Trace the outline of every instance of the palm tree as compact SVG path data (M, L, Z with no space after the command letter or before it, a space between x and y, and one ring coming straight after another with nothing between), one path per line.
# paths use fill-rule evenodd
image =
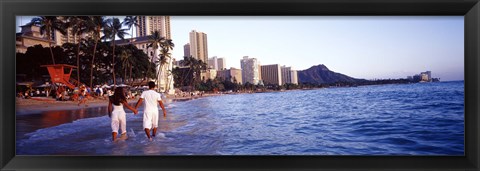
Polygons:
M115 41L117 36L121 39L123 40L126 34L127 35L129 34L125 31L129 30L127 29L122 28L122 24L119 20L118 18L107 19L107 24L105 28L106 31L104 32L109 39L112 40L112 45L113 49L112 56L112 67L113 81L114 85L116 85L115 66Z
M125 20L124 18L123 24L127 26L129 30L130 28L131 30L131 34L132 32L131 37L132 35L131 39L130 44L133 45L133 41L135 36L133 36L133 32L134 34L132 27L136 27L140 24L139 23L137 19L137 16L126 16ZM133 80L132 83L133 85ZM148 53L148 50L147 51Z
M184 77L182 81L182 85L186 78L189 78L189 84L193 91L195 86L195 85L197 82L198 75L200 75L201 70L205 70L207 68L207 64L205 62L196 59L191 56L189 57L184 57L183 65L188 66L189 66L189 71L187 72L187 76ZM193 72L192 76L190 78L190 73L191 73Z
M92 31L92 35L94 39L95 43L93 51L91 67L90 78L90 87L93 87L93 73L95 57L98 42L101 38L102 29L105 27L106 23L106 21L103 16L91 16L88 23L89 25L89 30Z
M81 81L80 80L80 68L81 70L80 63L80 47L82 43L82 35L85 33L89 32L88 26L87 22L90 18L86 16L68 16L66 18L68 22L68 26L71 28L74 35L74 36L78 37L77 41L77 55L76 53L77 59L77 86L80 86Z
M135 27L139 25L138 23L137 16L126 16L126 17L123 22L123 24L127 26L130 31L130 28L132 33L131 36L132 36L131 43L134 43L132 42L134 37L133 35L133 31L132 27Z
M164 66L167 62L166 63L167 57L169 61L168 64L171 64L172 60L171 53L168 52L171 50L173 50L174 44L171 39L166 39L160 44L161 48L162 46L161 55L165 61L163 61L159 64L161 64L161 68L164 68ZM166 89L164 90L168 91L170 83L173 79L174 78L168 79L168 75L167 75L165 76L167 80L166 83ZM171 73L170 67L169 70ZM165 71L167 71L166 68ZM166 72L162 73L165 74L165 73Z
M122 62L122 67L124 70L124 80L127 80L127 69L131 69L134 62L132 57L132 54L130 50L122 50L121 55L120 53L120 58ZM126 81L123 82L126 83ZM131 78L131 73L130 76Z
M43 35L45 33L49 42L49 46L52 59L52 63L55 64L55 61L51 43L52 43L52 35L55 31L59 31L63 34L65 35L66 33L66 29L64 29L64 23L55 16L41 16L33 18L32 19L27 25L30 26L34 25L40 27L40 33Z
M165 38L161 36L159 31L157 30L152 32L152 35L149 36L149 40L150 44L147 46L153 48L154 52L157 52L156 51L165 40ZM154 56L152 56L152 63L156 63L154 61L154 59L156 53L154 53ZM158 82L161 81L157 79ZM159 60L162 61L162 58ZM159 71L161 70L160 68ZM158 72L157 75L159 74ZM160 63L162 63L161 61ZM158 85L160 84L156 84ZM158 76L157 77L158 79Z

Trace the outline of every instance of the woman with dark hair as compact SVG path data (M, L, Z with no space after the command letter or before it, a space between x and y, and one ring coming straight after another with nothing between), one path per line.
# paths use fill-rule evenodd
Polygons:
M129 105L125 96L124 91L122 87L117 87L115 90L114 94L109 98L109 103L108 107L109 117L111 117L112 136L112 140L115 141L118 133L118 129L120 128L122 132L121 135L120 139L124 139L123 140L127 139L126 130L126 114L123 108L123 106L127 107L129 109L135 113L133 114L137 114L138 112L137 110Z

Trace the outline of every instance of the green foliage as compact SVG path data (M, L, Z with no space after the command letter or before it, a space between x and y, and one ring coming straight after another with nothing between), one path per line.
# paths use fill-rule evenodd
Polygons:
M25 54L17 53L16 60L17 74L25 74L28 81L33 80L42 80L42 75L48 75L48 72L46 68L39 66L44 65L51 64L51 59L49 49L41 46L41 44L28 48ZM96 51L96 58L94 62L95 67L93 71L93 85L107 83L111 83L111 77L110 67L111 69L112 48L107 43L99 42ZM135 64L132 68L132 78L143 78L147 70L148 64L153 65L148 60L148 56L141 50L131 45L119 46L115 49L119 53L122 51L130 51L131 62ZM80 80L83 83L87 83L90 79L89 75L91 67L91 59L95 41L91 39L83 42L83 45L81 46L79 55L80 71L81 75ZM76 65L77 44L66 43L62 46L57 46L52 48L57 64L61 64ZM121 56L116 56L118 62L115 69L122 75L124 74L124 65L121 61ZM72 73L73 78L77 77L75 69ZM151 72L150 75L154 76L155 72Z

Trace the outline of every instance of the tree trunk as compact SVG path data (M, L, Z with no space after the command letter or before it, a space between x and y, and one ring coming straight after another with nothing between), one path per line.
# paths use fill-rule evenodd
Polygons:
M116 86L115 71L115 37L113 39L113 45L112 60L112 71L113 79L114 89ZM115 33L113 34L115 35Z
M96 51L98 40L96 40L95 43L93 53L91 68L90 79L90 87L93 87L93 75L94 63Z
M80 40L81 39L79 39L77 47L77 86L80 87L80 62L79 58L80 44L81 43Z
M129 79L131 80L130 85L133 86L134 80L133 78L132 80L132 65L130 65L130 74Z
M171 83L171 82L173 79L173 75L172 71L170 71L170 75L169 76L167 72L166 78L167 82L166 80L166 91L169 91ZM168 68L169 70L172 62L172 58L171 56L168 64ZM171 74L171 79L169 79L169 77ZM172 69L173 71L173 66Z
M55 65L55 61L53 52L51 43L52 39L51 41L51 36L52 35L48 34L49 46L50 51L52 59L53 65Z
M52 58L52 61L55 66L55 61L52 48L51 46L51 42L49 42L49 47Z
M146 79L148 83L148 74L150 71L151 63L148 63L147 70L147 71L145 75L145 81ZM149 56L149 54L148 49L149 49L147 46L147 56ZM152 59L153 61L153 56Z
M124 84L127 84L127 80L126 82L127 78L126 75L127 77L127 67L125 67L124 72L124 81L123 79Z

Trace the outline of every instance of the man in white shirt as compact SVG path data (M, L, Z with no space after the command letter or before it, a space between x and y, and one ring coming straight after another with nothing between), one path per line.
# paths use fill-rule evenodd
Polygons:
M157 102L161 107L163 112L163 116L166 117L166 111L161 98L161 95L154 90L156 84L152 81L148 82L149 90L143 92L137 103L135 107L137 109L144 99L145 101L145 105L143 117L143 127L148 138L151 142L153 140L152 137L155 137L158 125L158 109ZM150 129L154 129L153 130L152 136L150 134Z

